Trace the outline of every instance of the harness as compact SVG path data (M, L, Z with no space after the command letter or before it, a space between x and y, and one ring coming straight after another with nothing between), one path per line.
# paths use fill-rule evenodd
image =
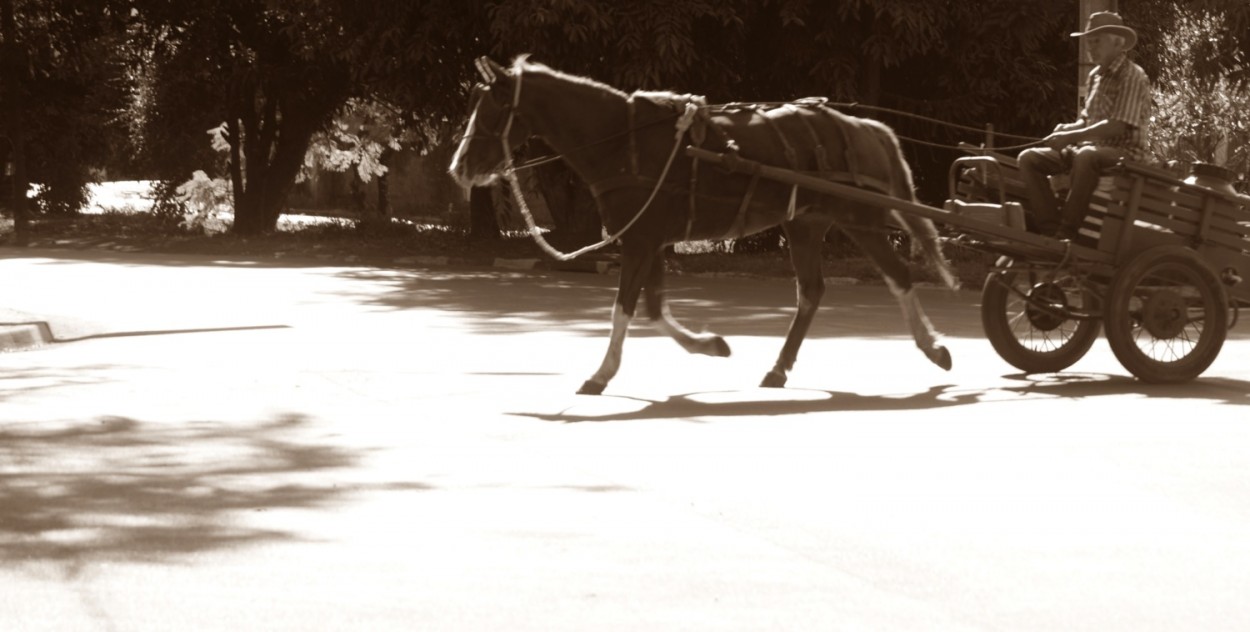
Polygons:
M785 161L790 170L827 180L872 190L888 195L894 190L893 183L862 173L856 151L857 145L851 137L845 122L836 115L823 98L807 98L791 102L776 104L748 103L733 103L709 108L710 113L728 115L746 112L761 118L781 146ZM709 120L711 127L721 139L726 149L722 165L730 171L751 176L746 191L739 205L731 231L726 237L740 237L746 234L746 216L752 202L761 173L759 161L740 158L740 144L728 133L732 126ZM842 156L845 168L834 168L821 135L805 111L821 116L836 132L844 150ZM796 147L803 141L807 141L815 160L816 171L803 170ZM792 185L785 216L787 221L794 219L797 213L798 185ZM800 131L786 130L780 122L786 116L800 120ZM697 196L692 178L691 195L692 207ZM689 238L693 220L693 210L692 217L688 219L686 237Z
M602 248L620 239L643 215L662 189L681 191L680 185L666 183L668 174L688 132L694 147L702 147L711 129L727 151L723 166L731 172L749 175L750 179L726 238L745 236L747 215L761 177L757 161L738 160L739 145L726 129L730 126L713 120L716 115L728 115L749 111L762 117L782 146L785 159L790 169L829 180L890 194L893 189L892 183L861 173L853 142L848 132L824 99L812 98L781 104L751 104L737 103L715 106L707 106L700 97L688 96L679 113L674 115L674 144L658 178L642 175L639 168L638 132L655 124L637 125L637 91L626 99L628 172L587 184L597 203L606 194L623 188L651 188L648 198L630 220L619 230L599 242L566 254L558 250L545 240L524 198L516 172L548 161L543 159L516 166L508 140L522 94L523 66L515 67L514 92L500 139L504 157L503 175L507 181L531 236L545 252L557 260L566 261ZM845 170L834 169L816 128L800 109L823 113L838 132L844 151ZM780 124L779 117L790 113L802 121L802 128L815 156L817 171L802 171L794 140ZM684 239L690 240L699 212L699 160L691 157ZM798 185L792 185L786 215L788 221L797 215Z
M542 235L523 196L508 139L520 101L523 74L521 65L517 65L515 73L515 82L513 98L503 132L500 137L504 158L504 176L508 182L531 235L543 250L557 260L568 261L581 255L604 247L620 239L637 221L653 202L668 174L674 160L682 145L682 141L699 109L691 103L687 104L684 112L677 121L674 145L649 197L632 219L616 233L595 244L589 245L571 253L564 253L551 246ZM630 129L631 169L637 174L636 136L632 124ZM631 106L629 118L633 119L633 111ZM592 189L597 201L599 193Z

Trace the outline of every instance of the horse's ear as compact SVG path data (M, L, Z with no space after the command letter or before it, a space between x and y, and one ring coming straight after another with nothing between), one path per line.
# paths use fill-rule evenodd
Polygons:
M482 78L485 84L489 85L494 83L496 76L489 65L495 63L484 56L476 59L475 62L475 66Z

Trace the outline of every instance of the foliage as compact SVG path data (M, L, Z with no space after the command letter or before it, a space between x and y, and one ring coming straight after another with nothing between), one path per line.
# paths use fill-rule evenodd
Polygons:
M1075 103L1076 47L1067 36L1076 18L1073 7L1050 0L1024 0L1017 2L969 3L956 0L771 0L714 2L694 0L619 3L602 0L503 0L491 6L489 24L495 41L491 52L504 57L524 52L565 71L592 76L625 89L674 89L707 95L712 101L783 100L816 95L839 101L876 104L909 113L976 127L991 123L998 130L1036 136L1070 115ZM957 153L912 143L905 147L931 197L944 194L945 170ZM873 113L908 137L934 144L980 143L983 137L898 116Z
M394 107L381 102L352 99L330 126L314 135L311 145L305 156L304 175L317 170L340 172L354 170L358 178L366 183L387 173L387 168L383 163L384 152L401 150L407 137L404 120Z
M197 232L209 235L225 232L230 225L223 217L230 207L233 196L229 182L221 178L210 178L204 171L195 171L191 179L176 188L176 196L186 213L180 225L188 231Z
M1035 0L971 3L960 0L509 0L199 0L3 0L18 8L24 74L19 93L11 84L2 90L24 101L31 176L47 184L47 208L73 208L92 168L129 164L123 156L136 149L150 174L165 181L171 206L181 205L171 185L197 170L229 181L241 233L271 231L295 177L310 165L355 170L362 179L381 176L386 153L400 147L425 150L445 142L462 125L476 56L488 54L503 62L523 52L557 68L607 81L624 89L667 89L703 94L713 101L781 100L814 95L881 106L965 125L1039 136L1075 110L1076 44L1066 35L1077 27L1074 3ZM1242 135L1250 25L1250 5L1242 0L1138 0L1122 3L1125 16L1143 35L1134 56L1160 86L1160 139L1200 138L1197 122ZM943 195L945 171L956 152L905 141L904 147L926 200ZM875 114L905 137L931 143L980 142L981 137L892 114ZM1173 7L1220 18L1222 25L1175 28ZM217 155L203 136L212 127L228 151ZM1244 161L1243 142L1234 138L1232 159ZM1191 46L1187 61L1176 57Z
M448 0L424 0L417 2L397 2L390 0L272 0L271 9L302 27L306 41L320 43L315 55L328 55L331 61L349 69L354 97L364 102L384 103L398 110L404 121L399 128L405 137L400 141L418 150L427 150L446 139L461 124L472 78L472 59L489 51L486 13L490 3L480 1Z
M229 166L236 217L233 230L247 234L272 231L303 162L311 137L326 124L351 93L347 68L336 62L324 43L307 37L317 32L302 28L300 11L280 11L268 0L208 0L190 5L172 0L135 0L138 34L144 52L164 77L172 76L209 90L214 98L197 105L225 124L224 138L229 146ZM165 109L161 96L179 100L180 92L154 91L148 111ZM166 127L171 137L180 133ZM197 104L178 104L195 108Z
M494 46L487 52L506 58L525 53L568 72L588 75L627 89L677 89L717 95L726 94L735 77L728 54L741 39L751 6L761 4L737 0L642 0L634 2L616 2L608 0L502 0L490 6L488 23Z
M18 177L41 184L35 202L37 209L49 213L75 212L87 201L87 187L98 170L109 165L124 166L128 136L119 116L130 93L120 44L120 9L110 2L76 3L65 0L27 0L8 3L14 19L13 42L6 42L3 88L0 92L7 125L22 127L20 134L10 133L5 137L21 138L25 171Z
M1155 109L1150 138L1152 149L1160 160L1197 161L1219 164L1244 175L1250 168L1250 91L1240 50L1230 47L1228 15L1220 11L1177 7L1169 17L1172 26L1161 34L1159 75L1154 84Z

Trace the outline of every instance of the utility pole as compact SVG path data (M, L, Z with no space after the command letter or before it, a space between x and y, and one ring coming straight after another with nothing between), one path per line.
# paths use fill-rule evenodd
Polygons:
M1078 72L1078 91L1077 112L1082 111L1089 90L1088 77L1094 66L1089 60L1085 42L1085 38L1077 38L1079 47ZM1083 32L1088 22L1089 16L1096 12L1109 11L1118 11L1118 0L1080 0L1079 20L1076 32Z

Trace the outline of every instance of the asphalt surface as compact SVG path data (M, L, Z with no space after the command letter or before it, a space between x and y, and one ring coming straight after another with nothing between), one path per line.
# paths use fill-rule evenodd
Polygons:
M1207 375L1191 384L1153 388L1130 379L1102 342L1068 373L1022 376L996 357L980 333L976 292L922 291L922 301L956 357L951 373L934 367L913 347L888 291L875 287L832 287L786 390L755 389L780 347L794 293L788 281L677 277L671 282L674 313L691 327L725 334L735 353L728 359L692 356L642 326L630 331L621 372L602 397L574 395L605 351L614 276L454 266L385 269L94 252L0 249L0 347L0 499L0 630L1134 630L1238 630L1250 628L1250 421L1250 338L1236 329Z

